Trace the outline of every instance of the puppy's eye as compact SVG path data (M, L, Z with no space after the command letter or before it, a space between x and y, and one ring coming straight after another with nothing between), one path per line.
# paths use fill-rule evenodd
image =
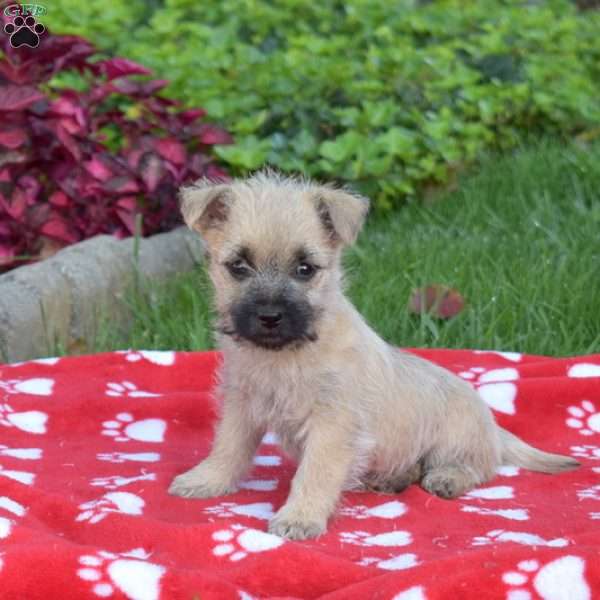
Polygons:
M242 259L238 259L231 262L226 265L230 273L234 278L239 279L244 279L250 275L250 270L246 262Z
M294 276L298 279L306 281L310 280L315 274L317 270L317 267L306 262L301 262L296 266Z

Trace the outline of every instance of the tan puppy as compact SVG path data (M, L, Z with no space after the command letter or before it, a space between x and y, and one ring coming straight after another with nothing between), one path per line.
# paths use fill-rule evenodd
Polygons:
M200 464L174 479L169 492L183 497L209 497L232 493L247 470L266 430L278 433L284 450L300 461L287 501L268 526L272 533L292 539L310 538L323 532L343 489L364 488L395 492L418 480L424 489L443 498L453 498L494 477L497 467L506 462L548 474L577 467L578 463L571 458L538 451L497 425L488 407L468 384L445 369L388 345L371 329L343 294L340 257L343 247L354 242L368 210L368 200L348 192L263 172L247 180L218 185L204 180L181 191L182 212L187 224L201 233L207 246L210 276L215 287L218 341L223 357L217 394L223 405L211 454Z

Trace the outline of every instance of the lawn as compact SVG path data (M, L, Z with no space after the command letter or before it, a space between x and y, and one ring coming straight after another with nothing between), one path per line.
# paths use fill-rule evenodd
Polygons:
M461 178L457 190L438 196L433 202L416 201L388 216L372 215L357 244L346 253L348 294L372 326L391 343L406 347L436 347L508 350L559 356L600 352L600 143L586 147L546 140L502 156L488 156L477 170ZM213 347L210 331L210 287L201 269L196 273L181 276L161 286L145 287L144 292L129 294L135 315L130 333L122 334L112 329L106 320L92 350L98 351L125 348L199 350ZM459 315L445 322L426 316L413 316L406 309L412 288L432 283L442 283L455 288L467 299L466 307Z

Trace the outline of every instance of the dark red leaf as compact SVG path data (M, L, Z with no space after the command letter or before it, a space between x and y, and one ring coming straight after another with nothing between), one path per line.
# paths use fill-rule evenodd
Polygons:
M19 86L10 84L0 86L0 111L16 111L25 109L33 103L44 98L43 94L34 88L29 86Z
M24 144L27 139L25 132L21 129L8 129L0 131L0 144L10 149L15 149L19 147Z
M233 144L233 138L227 131L214 125L207 124L203 124L200 128L198 136L201 143L206 145L229 144Z
M206 111L200 108L198 109L189 109L181 112L177 115L184 124L189 124L206 115Z
M448 319L455 316L463 310L465 303L464 299L458 291L440 284L433 284L425 287L413 290L409 303L409 311L416 314L429 313L431 316L442 319Z
M156 154L150 153L146 153L140 162L140 175L149 192L153 192L157 186L164 173L164 167L161 159Z
M106 181L112 177L113 173L103 162L99 157L92 157L89 161L85 161L82 163L87 172L95 178L100 181Z
M63 219L57 216L53 216L52 218L45 222L39 230L41 234L51 238L60 240L71 243L77 240L77 236L71 231L67 222Z
M104 189L110 192L122 194L125 193L127 194L139 192L139 186L135 180L128 176L117 176L119 177L114 177L106 182L104 186Z
M58 190L58 191L53 192L50 196L48 200L50 204L56 207L60 207L61 208L69 206L71 202L68 196L62 191Z
M155 146L158 153L166 160L178 165L183 165L186 160L186 150L182 143L173 138L165 138L156 141Z
M93 63L92 67L95 73L98 74L105 75L109 81L120 77L138 74L143 75L149 75L153 72L151 70L130 60L122 58L113 58Z

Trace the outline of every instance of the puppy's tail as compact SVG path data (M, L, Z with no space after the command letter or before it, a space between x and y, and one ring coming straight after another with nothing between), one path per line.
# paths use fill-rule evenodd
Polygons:
M502 428L498 427L502 451L501 455L503 464L510 464L531 470L546 473L554 473L571 470L581 466L579 462L572 458L567 456L545 452L537 449L523 441L513 434Z

